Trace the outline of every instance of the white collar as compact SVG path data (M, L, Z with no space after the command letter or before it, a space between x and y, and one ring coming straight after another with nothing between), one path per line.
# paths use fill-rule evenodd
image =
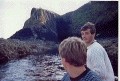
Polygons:
M87 48L88 49L98 40L94 40Z

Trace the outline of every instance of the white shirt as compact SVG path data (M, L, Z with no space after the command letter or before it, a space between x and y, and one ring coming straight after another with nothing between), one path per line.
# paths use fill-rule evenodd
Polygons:
M94 41L94 43L87 47L88 51L87 49L87 67L89 68L98 74L103 80L104 81L114 81L114 76L113 69L108 56L105 50L98 42Z

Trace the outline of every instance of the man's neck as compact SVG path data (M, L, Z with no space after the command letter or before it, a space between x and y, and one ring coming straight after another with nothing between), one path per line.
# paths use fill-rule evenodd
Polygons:
M75 78L82 74L86 69L85 66L77 67L71 66L73 67L68 68L68 72L71 78Z
M94 43L95 41L95 40L94 38L91 42L87 43L86 42L87 47Z

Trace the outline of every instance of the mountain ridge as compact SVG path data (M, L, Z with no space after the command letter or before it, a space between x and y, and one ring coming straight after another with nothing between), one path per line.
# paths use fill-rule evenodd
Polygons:
M16 39L35 40L37 39L53 41L61 41L66 38L70 36L80 36L80 27L86 23L87 22L91 22L95 23L96 28L97 32L97 37L117 37L118 35L118 1L92 1L85 4L79 8L74 11L67 13L61 16L53 12L48 11L41 8L37 9L38 8L32 8L31 13L31 17L27 20L26 21L22 29L14 34L14 35L9 38Z

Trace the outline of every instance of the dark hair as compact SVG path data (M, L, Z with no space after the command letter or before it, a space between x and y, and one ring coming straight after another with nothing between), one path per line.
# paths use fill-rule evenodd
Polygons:
M80 31L84 31L88 29L90 29L90 33L93 34L97 33L96 32L95 24L94 24L90 22L85 23L87 24L83 24L85 25L81 27Z
M72 65L77 66L81 66L85 64L86 64L87 52L87 48L85 44L80 38L76 37L70 37L66 39L61 42L59 46L59 53L62 58L65 58L66 62L67 62Z

